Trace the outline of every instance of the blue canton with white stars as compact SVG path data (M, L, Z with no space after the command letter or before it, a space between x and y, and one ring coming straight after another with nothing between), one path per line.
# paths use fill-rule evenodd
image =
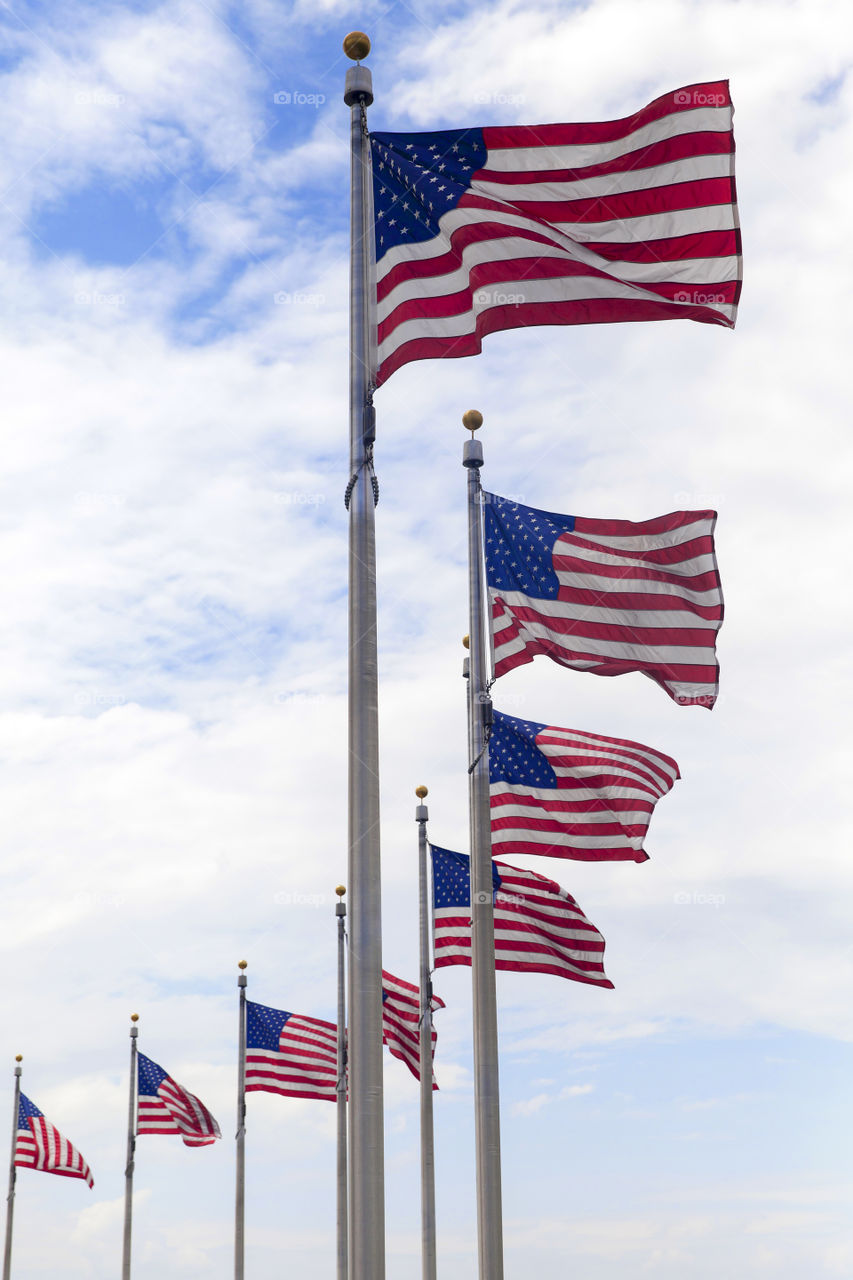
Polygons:
M29 1129L28 1120L31 1118L42 1118L43 1114L25 1095L21 1094L19 1101L18 1128L26 1130Z
M168 1078L167 1073L157 1064L142 1054L138 1052L138 1093L143 1096L157 1096L160 1084Z
M292 1015L290 1012L282 1011L247 1001L247 1040L246 1044L248 1049L256 1048L272 1051L278 1051L280 1047L280 1039L283 1028Z
M390 249L400 244L429 240L439 234L438 221L442 214L455 207L469 188L472 175L484 166L487 151L480 128L409 134L391 133L371 133L377 262Z
M498 589L515 590L540 599L557 599L559 582L553 566L553 547L562 534L574 531L575 520L573 516L550 513L526 506L492 494L485 494L484 511L486 565L488 585Z
M510 784L557 789L558 780L547 758L536 744L536 738L547 726L543 723L532 722L494 711L493 727L489 743L489 770L490 784L504 782Z
M470 908L470 860L468 856L431 845L433 877L434 908ZM492 866L494 893L500 888L501 878L493 862Z

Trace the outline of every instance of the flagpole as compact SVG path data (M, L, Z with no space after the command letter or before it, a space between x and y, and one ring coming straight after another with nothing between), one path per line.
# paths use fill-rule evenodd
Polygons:
M3 1280L10 1280L11 1270L12 1235L16 1177L16 1168L15 1159L17 1143L18 1119L20 1103L22 1069L20 1065L23 1055L16 1055L16 1066L14 1070L15 1082L10 1163L5 1240L3 1272Z
M427 831L428 809L424 801L429 792L425 786L418 786L415 791L420 803L416 807L415 819L418 825L419 871L420 1009L420 1109L422 1252L422 1280L436 1280L436 1238L432 1042L432 996Z
M488 737L492 708L486 672L486 655L483 568L482 499L479 471L483 464L483 447L473 434L482 423L482 415L474 409L464 413L463 424L473 435L464 445L463 465L467 470L469 573L469 670L468 691L470 764L469 771L469 811L471 854L471 886L474 1083L477 1181L479 1280L503 1280L503 1256L498 1049L488 753Z
M378 693L376 609L375 499L378 491L373 470L374 415L372 393L375 311L371 246L373 237L370 146L365 110L373 101L371 72L357 64L347 70L344 100L351 112L350 471L347 497L350 517L349 556L349 851L348 880L351 896L349 955L349 1148L351 1167L349 1182L349 1263L352 1280L385 1280L384 1147L381 1000L381 914L379 812ZM370 40L361 32L352 32L344 40L344 51L356 64L370 52Z
M241 960L238 964L240 971L238 978L239 1004L238 1023L238 1083L237 1106L236 1163L235 1230L235 1280L243 1280L244 1274L245 1175L245 1134L246 1102L245 1085L247 1025L246 995L247 979L246 975L247 961Z
M130 1038L131 1042L128 1117L127 1155L125 1174L125 1197L122 1266L122 1280L130 1280L133 1181L135 1161L136 1120L137 1056L138 1014L131 1014Z
M338 898L335 908L337 923L337 969L338 979L337 1002L337 1226L337 1280L348 1280L348 1260L347 1111L346 1013L346 995L345 988L346 966L346 906L343 900L346 891L344 885L338 885L335 891Z

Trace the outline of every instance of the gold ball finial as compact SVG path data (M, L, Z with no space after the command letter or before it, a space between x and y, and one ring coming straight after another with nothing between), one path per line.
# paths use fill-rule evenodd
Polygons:
M483 420L483 414L474 408L465 412L462 417L463 426L472 433L472 440L474 432L482 426Z
M369 37L362 31L352 31L343 39L343 50L346 56L357 63L367 57L371 49L371 43Z
M15 1061L19 1063L23 1060L22 1059L23 1055L19 1054L18 1053L15 1057Z
M247 967L247 960L242 960L238 962L238 966L241 970L245 970Z
M335 892L338 897L342 899L346 893L346 889L344 885L340 885L336 886Z
M466 650L470 648L470 637L466 634L462 639L463 646Z
M134 1023L138 1022L139 1018L139 1014L134 1013L132 1014L131 1015L131 1021Z
M423 799L428 795L428 789L425 785L420 785L415 788L415 793L418 798Z

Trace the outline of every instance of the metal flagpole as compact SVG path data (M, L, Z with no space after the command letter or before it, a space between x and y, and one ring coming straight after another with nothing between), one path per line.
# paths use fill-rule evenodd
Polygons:
M473 434L483 421L481 413L471 409L463 415L463 423L473 436L464 445L463 466L467 469L469 574L469 673L468 688L470 764L469 771L469 816L470 820L474 1082L477 1180L479 1280L503 1280L503 1265L498 1048L488 754L488 735L492 708L486 672L481 489L479 471L483 464L483 447Z
M237 964L241 971L238 977L239 1003L238 1026L239 1045L238 1052L238 1084L237 1107L235 1224L235 1280L243 1280L244 1274L245 1175L245 1134L246 1102L245 1085L247 1025L246 995L247 979L245 972L248 963L243 959Z
M133 1180L135 1161L137 1078L137 1060L138 1014L131 1014L130 1040L131 1038L128 1121L127 1154L125 1176L125 1198L122 1263L122 1280L130 1280Z
M436 1280L436 1237L433 1096L432 1031L432 996L427 831L428 809L424 802L429 790L424 786L418 786L415 793L420 802L416 807L415 819L418 825L419 871L420 1008L420 1111L421 1167L422 1265L422 1280Z
M346 493L350 517L349 560L349 854L348 877L350 893L348 1036L349 1090L349 1266L352 1280L385 1280L384 1148L381 1001L381 910L379 816L378 687L376 612L375 502L378 491L373 470L374 411L372 404L372 372L375 343L375 293L373 285L371 162L365 110L373 100L371 73L358 64L347 71L344 99L351 111L351 284L350 307L350 414L351 476ZM344 52L356 62L369 54L370 40L361 32L352 32L344 41Z
M14 1070L15 1081L9 1180L9 1187L7 1199L7 1209L3 1273L3 1280L10 1280L11 1270L12 1235L16 1177L16 1166L15 1161L20 1101L22 1068L21 1067L22 1055L16 1055L16 1066Z
M334 908L337 921L338 998L337 1005L337 1273L337 1280L347 1280L348 1275L347 1146L347 1081L345 963L346 941L346 906L343 900L346 891L344 885L338 885L335 892L339 899Z

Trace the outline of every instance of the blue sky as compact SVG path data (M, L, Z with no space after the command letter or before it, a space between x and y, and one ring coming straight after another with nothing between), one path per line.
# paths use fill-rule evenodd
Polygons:
M587 1280L848 1277L853 1273L849 1123L851 944L844 701L850 684L848 364L851 55L841 0L458 4L187 4L4 5L0 48L3 432L0 543L5 591L0 676L0 809L4 816L0 945L8 958L0 1063L24 1053L24 1090L90 1160L96 1188L23 1170L17 1185L15 1275L114 1278L120 1250L128 1014L141 1013L141 1048L207 1102L226 1137L200 1152L165 1139L140 1140L135 1278L230 1274L237 959L247 957L251 998L315 1016L334 1016L334 886L345 874L348 120L341 39L354 26L371 32L375 130L611 118L682 84L728 76L732 85L746 272L737 331L676 322L493 334L478 358L405 366L377 393L385 965L405 978L416 977L414 785L427 783L435 843L466 848L463 633L467 630L461 412L482 409L487 488L549 510L633 519L713 505L727 616L720 637L721 697L713 713L678 707L639 675L602 681L537 662L501 679L496 705L513 715L643 741L677 758L683 777L653 817L646 864L536 866L565 885L604 934L613 992L527 975L499 975L507 1280L583 1271ZM334 1108L256 1095L250 1100L248 1273L255 1279L329 1276L334 1262ZM436 1104L440 1275L470 1277L475 1244L469 973L442 969ZM420 1275L416 1086L400 1062L386 1061L389 1278Z

